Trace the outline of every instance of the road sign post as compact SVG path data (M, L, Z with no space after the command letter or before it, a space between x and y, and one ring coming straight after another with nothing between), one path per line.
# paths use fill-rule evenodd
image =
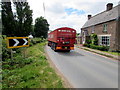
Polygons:
M11 60L13 60L13 50L11 48Z
M23 53L23 57L26 58L26 47L24 47Z
M28 37L7 37L7 48L10 48L11 50L11 60L13 60L13 52L12 48L17 48L24 47L28 47L30 42ZM27 56L25 55L26 53L24 50L24 58Z

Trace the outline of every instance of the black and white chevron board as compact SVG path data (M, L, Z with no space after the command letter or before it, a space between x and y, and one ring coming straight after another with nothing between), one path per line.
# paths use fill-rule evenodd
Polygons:
M7 48L14 48L27 47L29 46L29 38L27 37L7 37Z

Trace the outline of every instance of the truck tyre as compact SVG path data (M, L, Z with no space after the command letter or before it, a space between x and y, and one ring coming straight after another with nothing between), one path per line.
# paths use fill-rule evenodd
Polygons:
M56 49L56 44L54 42L53 47L54 52Z
M70 52L70 50L66 50L66 52Z
M52 42L51 49L52 49L52 51L54 46Z

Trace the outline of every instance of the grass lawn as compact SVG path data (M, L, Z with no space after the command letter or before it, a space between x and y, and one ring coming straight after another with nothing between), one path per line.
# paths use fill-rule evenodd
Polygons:
M40 43L35 45L34 45L25 49L24 49L26 54L27 55L25 55L27 59L32 61L32 63L29 63L22 67L11 69L13 70L3 69L3 87L1 88L63 88L63 85L61 79L49 65L47 60L44 54L44 49L45 43ZM23 61L24 63L24 58ZM19 59L18 57L17 59ZM20 62L19 64L21 64Z
M89 50L91 49L84 48L84 50L96 53L107 57L113 58L113 56L102 53L95 51ZM113 55L117 55L118 56L119 55L120 57L120 53L114 52L104 51L100 51L102 52L109 53Z
M120 53L116 52L115 52L103 51L104 52L114 55L119 55L120 57Z

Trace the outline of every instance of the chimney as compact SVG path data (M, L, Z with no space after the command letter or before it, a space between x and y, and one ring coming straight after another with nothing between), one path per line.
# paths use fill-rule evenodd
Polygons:
M105 11L108 11L112 9L113 7L113 3L109 3L106 5L107 9L106 7L107 10Z
M88 20L91 19L92 15L88 15Z

